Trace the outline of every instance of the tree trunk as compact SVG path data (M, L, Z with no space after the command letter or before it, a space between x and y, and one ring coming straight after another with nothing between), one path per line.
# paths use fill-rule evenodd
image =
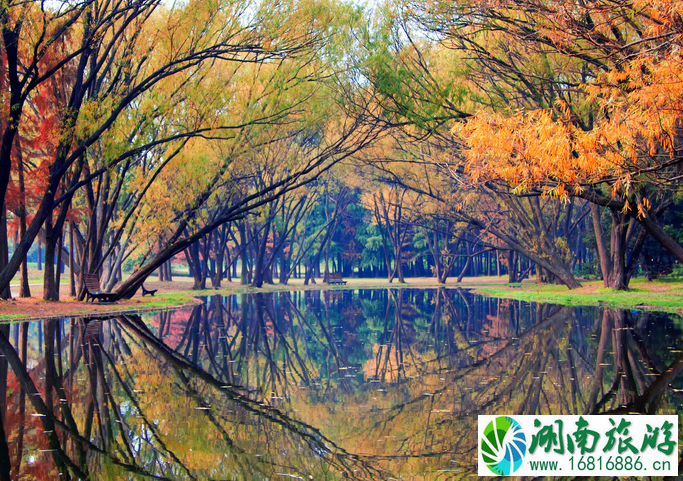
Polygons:
M246 233L246 226L244 221L238 223L238 231L240 235L240 248L241 246L240 255L241 272L240 275L240 284L245 285L249 284L249 279L247 265L247 247L248 243Z
M73 221L69 221L69 268L70 274L69 272L70 295L74 298L76 295L75 277L74 266L75 262L74 255L75 257L74 246L74 225Z
M57 286L55 286L55 253L56 235L54 231L51 217L48 217L45 222L44 226L45 234L45 261L43 297L44 300L53 301L59 301L59 292Z
M18 211L19 219L19 232L20 238L24 238L26 233L26 205L23 158L21 153L21 149L18 145L18 156L17 163L20 203ZM31 297L28 275L27 260L25 256L21 264L21 269L20 290L19 297Z
M62 259L63 251L63 235L60 230L57 248L57 254L55 276L55 284L57 292L57 296L59 300L59 295L61 280L61 275L63 271L62 265L63 265Z
M173 258L171 258L163 264L164 270L164 280L168 282L172 282L173 281L173 277L172 268Z
M286 249L283 248L281 251L280 260L280 269L279 284L287 284L290 275L291 267L290 263L291 255L291 249L289 249L289 254L287 254Z
M471 255L471 243L466 240L465 239L466 254L467 254L466 258L465 263L456 281L456 283L460 283L466 274L467 271L471 263L472 258Z
M511 250L508 253L508 283L514 283L518 282L517 261L517 253Z
M9 264L9 251L7 231L6 206L2 198L0 200L1 204L0 205L0 272ZM8 282L5 288L0 290L0 298L5 299L11 299L11 293Z
M226 271L227 278L229 282L233 282L233 278L237 278L237 257L231 247L227 247L226 258L226 263L227 262L226 266L227 272Z
M214 232L214 240L215 263L216 267L212 277L212 286L216 288L220 287L224 275L225 263L225 258L227 247L227 243L229 227L224 225ZM229 259L229 252L228 254L228 261ZM228 265L227 269L229 269L229 265ZM229 270L228 271L229 276Z
M627 225L627 215L620 212L610 207L610 213L612 221L610 240L610 247L608 248L604 232L602 228L600 210L599 206L595 204L590 205L591 212L603 279L603 283L604 287L619 290L626 290L628 286L626 280L625 251L626 251L625 240Z
M394 247L394 257L395 263L394 268L395 274L398 278L398 283L405 283L403 272L402 251L402 246L398 242Z
M7 433L5 429L6 423L6 409L8 369L8 363L4 355L0 359L0 480L5 481L11 481L10 473L11 465L8 445L7 440ZM9 340L10 324L0 325L0 335Z
M225 254L224 249L218 248L215 252L216 259L211 261L214 267L211 280L212 287L217 288L221 287L222 277L223 279L224 262L224 258ZM216 245L221 243L217 240Z
M271 225L271 221L269 219L263 231L263 236L262 241L259 246L255 261L254 274L251 286L254 287L262 287L265 278L264 274L265 259L265 255L268 237Z
M434 266L434 274L439 284L445 283L445 277L443 273L443 262L441 257L439 237L437 229L433 229L431 234L425 230L424 235L427 240L427 244L433 260Z
M200 288L201 290L206 289L206 283L208 275L208 264L210 252L211 242L211 235L208 235L201 240L200 247L202 247L201 272L201 279Z
M662 246L665 249L681 263L683 263L683 247L669 234L662 228L657 219L658 212L647 211L643 216L634 205L638 202L631 202L628 209L628 215L638 221L645 228L652 238L658 241ZM582 197L592 202L604 207L614 208L618 211L623 211L625 207L625 201L621 200L616 200L608 197L604 197L597 192L591 190L587 190L582 193Z
M317 257L308 258L308 259L305 265L305 274L304 285L308 285L309 283L316 284L315 275L314 262Z
M124 260L125 252L129 242L127 237L122 244L118 247L116 251L116 256L112 251L109 257L114 256L114 257L109 276L105 283L104 288L105 291L111 291L114 287L116 283L122 279L122 264Z
M194 283L192 289L197 290L203 289L202 284L203 273L202 272L202 263L199 254L199 241L196 241L185 250L185 255L190 273L192 275Z

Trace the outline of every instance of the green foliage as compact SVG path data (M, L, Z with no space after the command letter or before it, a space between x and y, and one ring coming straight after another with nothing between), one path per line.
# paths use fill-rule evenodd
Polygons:
M383 117L397 123L407 123L412 127L428 132L436 132L445 121L462 116L457 109L468 99L469 91L460 80L466 77L465 64L437 44L424 39L417 41L422 35L398 12L398 8L385 5L376 11L375 22L364 32L365 50L361 70L363 74L372 84L383 111Z
M577 277L589 279L594 278L598 275L598 271L597 266L595 262L584 262L577 265L575 269L574 275Z
M412 240L412 245L417 249L426 249L428 246L427 240L424 231L418 229L414 234Z

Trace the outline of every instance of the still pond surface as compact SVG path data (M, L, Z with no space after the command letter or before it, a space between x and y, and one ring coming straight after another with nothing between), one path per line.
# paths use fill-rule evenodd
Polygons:
M683 382L683 319L678 315L599 308L575 308L480 297L459 289L379 289L371 290L312 291L208 297L203 305L175 311L99 319L66 319L12 324L9 340L0 335L0 354L8 360L6 431L12 479L210 479L214 480L319 479L456 479L476 475L476 427L478 414L578 414L623 411L675 414L681 410Z

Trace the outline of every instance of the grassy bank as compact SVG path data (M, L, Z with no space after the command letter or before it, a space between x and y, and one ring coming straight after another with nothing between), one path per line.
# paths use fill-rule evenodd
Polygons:
M630 309L650 309L671 312L683 313L683 281L677 280L657 280L649 282L644 279L633 279L629 291L620 291L604 288L601 281L584 281L581 288L570 290L563 286L551 285L537 285L528 281L521 284L488 285L475 288L475 292L489 296L537 302L567 305L596 305Z

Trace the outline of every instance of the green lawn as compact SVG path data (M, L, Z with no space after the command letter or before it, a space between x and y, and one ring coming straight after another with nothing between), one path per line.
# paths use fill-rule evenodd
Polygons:
M683 279L663 279L650 282L641 278L632 279L629 291L617 291L602 287L602 281L587 281L582 283L582 288L570 290L563 286L551 285L537 285L527 281L521 285L484 286L475 288L477 292L491 296L537 302L553 303L565 305L600 305L612 307L636 309L651 308L671 312L683 312Z

